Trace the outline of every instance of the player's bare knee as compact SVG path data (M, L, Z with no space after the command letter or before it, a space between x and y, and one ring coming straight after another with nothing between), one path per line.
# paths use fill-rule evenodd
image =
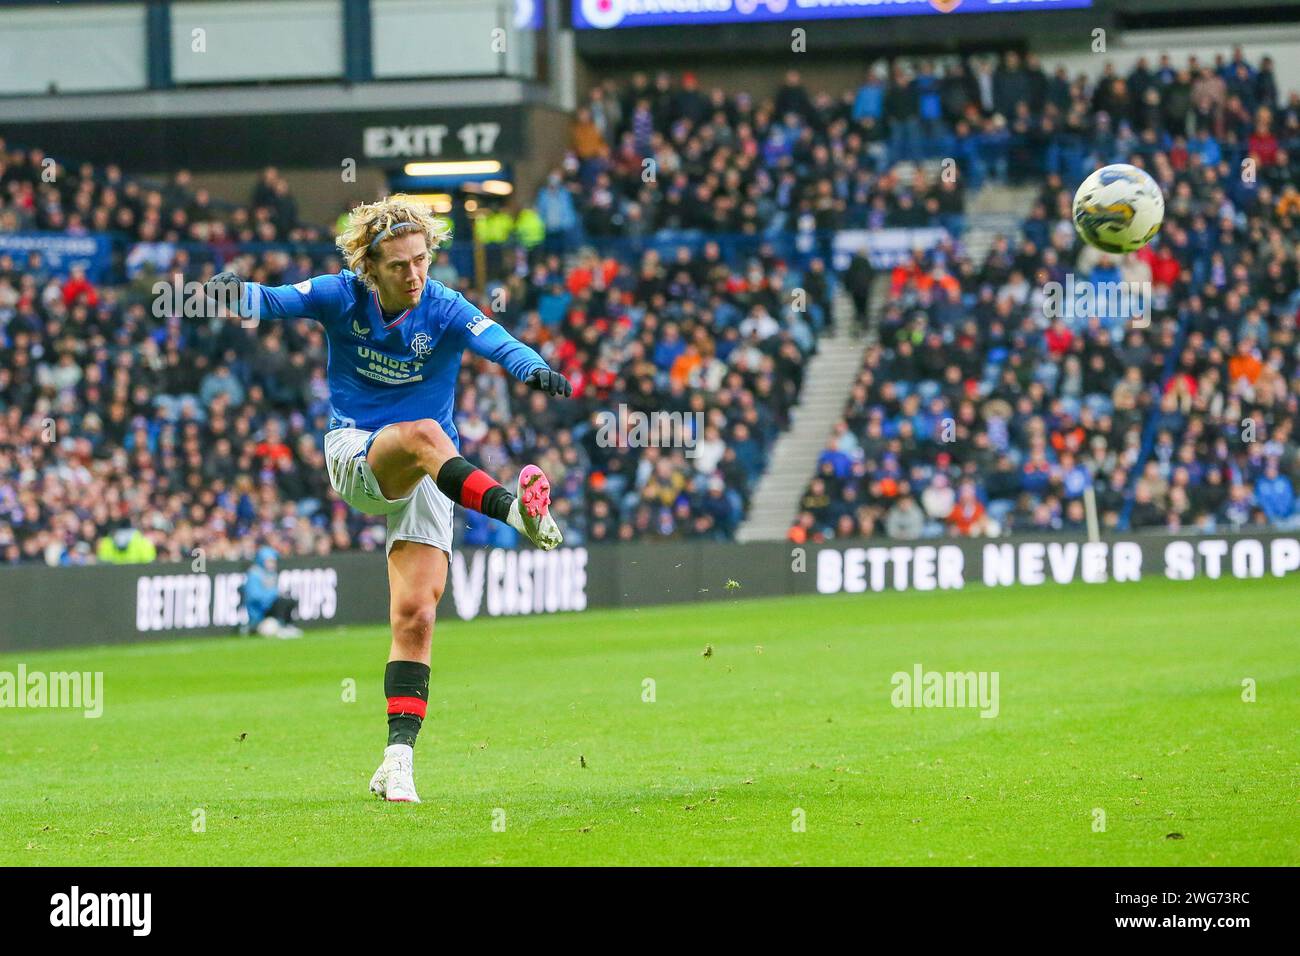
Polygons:
M404 642L417 641L427 641L436 619L437 599L428 599L407 601L400 604L394 609L392 624L395 638Z
M453 443L437 421L430 419L422 419L409 423L407 430L412 451L417 459L427 465L439 466L448 459L456 456L457 452Z

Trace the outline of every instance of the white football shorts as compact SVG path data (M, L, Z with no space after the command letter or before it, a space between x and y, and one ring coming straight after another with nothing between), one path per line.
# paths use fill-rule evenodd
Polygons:
M452 541L454 503L440 491L431 477L425 476L407 498L389 499L384 496L366 458L371 444L382 428L373 432L357 428L343 427L326 432L324 440L324 452L331 485L346 503L365 514L387 516L386 553L397 540L415 541L441 549L450 556Z

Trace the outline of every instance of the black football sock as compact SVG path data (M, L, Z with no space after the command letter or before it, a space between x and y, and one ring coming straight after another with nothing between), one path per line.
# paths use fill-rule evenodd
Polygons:
M387 700L388 726L388 745L403 744L413 747L426 714L430 673L430 666L416 661L395 660L387 663L384 678L384 689Z
M458 456L447 461L441 466L435 480L440 491L453 501L501 522L506 521L515 496L482 470L477 468L464 458Z

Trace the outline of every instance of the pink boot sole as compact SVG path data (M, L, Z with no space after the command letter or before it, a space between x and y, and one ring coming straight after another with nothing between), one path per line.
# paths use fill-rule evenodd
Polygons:
M543 471L536 465L530 464L525 466L520 475L519 485L521 498L521 505L530 517L539 518L546 514L550 503L550 484Z

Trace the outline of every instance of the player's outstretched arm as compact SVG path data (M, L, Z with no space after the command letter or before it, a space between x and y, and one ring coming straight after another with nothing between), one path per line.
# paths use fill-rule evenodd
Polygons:
M319 320L324 297L321 280L331 278L327 276L316 277L293 285L267 286L245 280L233 272L225 271L215 275L205 283L205 291L209 299L225 305L232 312L243 318L287 319L304 317Z
M481 314L466 301L465 305L471 314L465 321L459 323L466 346L473 352L502 366L516 378L533 388L550 395L567 397L572 395L572 386L562 374L552 369L536 351L517 339L499 325Z

